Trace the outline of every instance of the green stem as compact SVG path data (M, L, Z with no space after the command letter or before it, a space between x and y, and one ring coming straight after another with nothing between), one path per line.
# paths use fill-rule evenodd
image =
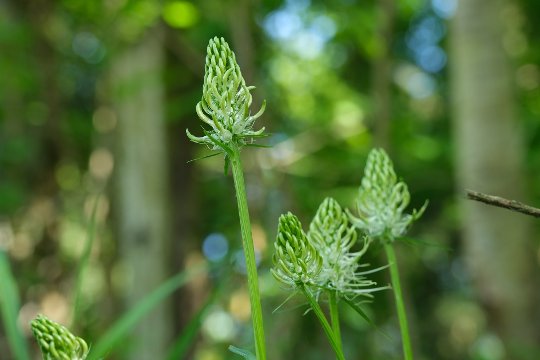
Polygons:
M394 250L391 243L385 241L384 245L390 268L391 281L396 304L402 340L403 351L405 360L412 360L413 356L409 332L407 318L400 283L398 266Z
M255 340L256 354L258 360L266 360L265 342L263 320L261 303L258 285L258 280L253 241L249 216L246 193L242 167L238 148L233 148L230 154L230 159L236 192L242 237L242 241L244 252L248 282L248 287L250 299L252 319Z
M310 292L303 286L301 286L301 290L308 300L312 309L318 318L336 355L337 360L345 360L342 350L340 345L337 344L341 341L336 340L336 335L332 329L319 305Z
M336 291L329 291L329 301L330 315L332 328L335 338L337 345L342 352L342 346L340 326L339 317L339 313L337 301L338 297Z

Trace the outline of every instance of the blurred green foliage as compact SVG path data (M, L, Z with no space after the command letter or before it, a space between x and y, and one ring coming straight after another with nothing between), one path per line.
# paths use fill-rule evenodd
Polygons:
M301 318L306 306L299 297L272 314L287 296L268 274L279 214L291 209L305 224L327 195L352 208L368 151L375 145L376 120L373 81L385 39L378 33L385 2L352 0L190 1L114 0L94 1L72 0L54 1L10 0L0 3L0 251L7 251L22 301L18 318L26 337L30 337L29 320L40 311L57 320L68 321L74 276L95 194L106 192L96 209L96 248L90 256L80 323L73 329L85 339L96 339L123 312L119 301L127 275L117 245L115 205L112 196L118 186L109 179L115 163L115 117L108 85L111 61L124 49L137 44L152 29L160 29L166 51L163 87L167 100L167 145L171 172L170 215L174 223L171 274L205 256L201 249L211 233L225 236L230 256L238 258L237 273L201 321L203 330L189 355L198 360L233 359L227 348L230 343L243 347L251 343L245 284L241 265L240 240L231 178L224 177L221 157L186 163L209 152L188 142L183 129L198 127L195 106L201 95L205 47L211 36L225 36L235 50L248 82L257 85L255 108L267 98L267 112L259 121L272 134L268 141L272 149L245 149L246 179L256 247L261 253L260 274L270 359L330 359L331 352L311 313ZM471 285L460 254L459 217L455 202L452 135L450 123L447 36L455 0L398 0L394 6L392 43L388 50L392 65L389 87L391 93L388 149L397 170L408 183L415 209L427 198L431 205L411 235L426 242L426 246L405 246L399 249L407 280L405 291L413 325L413 341L419 359L501 359L500 340L492 331L486 315L472 295ZM540 3L534 0L510 1L505 16L510 30L504 44L514 63L519 117L525 129L528 190L532 204L540 198L540 82L540 22L536 21ZM364 309L378 326L375 330L355 313L343 307L343 342L347 359L399 359L399 336L390 293L381 293ZM215 278L210 277L175 296L176 334L183 329L205 300ZM6 331L0 328L0 353L3 359L16 359L6 342ZM381 249L375 249L365 260L376 266L383 265ZM380 285L389 282L385 273L377 273L374 278ZM219 335L211 330L217 324L231 331ZM130 358L119 353L110 359ZM129 86L144 86L143 79ZM132 344L126 341L126 354Z

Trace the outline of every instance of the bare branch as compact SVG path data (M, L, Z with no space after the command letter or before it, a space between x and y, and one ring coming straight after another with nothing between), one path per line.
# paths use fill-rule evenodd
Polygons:
M540 209L530 206L524 204L515 200L511 200L496 196L486 194L470 190L466 190L467 198L481 202L490 205L507 209L518 212L535 217L540 217Z

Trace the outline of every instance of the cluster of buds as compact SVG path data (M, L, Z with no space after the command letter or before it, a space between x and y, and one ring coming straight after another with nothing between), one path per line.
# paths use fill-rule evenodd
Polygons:
M304 231L297 217L290 213L280 217L273 261L274 266L271 272L277 280L291 288L307 287L315 294L320 294L324 290L334 291L347 298L353 298L359 295L366 295L380 289L372 287L377 283L365 278L362 273L357 271L360 266L359 261L369 245L366 237L361 249L355 253L350 250L357 242L356 228L349 226L346 214L334 199L326 198L320 206L307 234Z
M368 265L359 263L374 238L384 241L392 241L405 234L409 226L422 215L427 203L419 210L413 210L412 214L403 213L411 200L406 184L398 180L391 161L387 154L381 149L374 149L369 154L357 201L358 216L354 216L348 211L344 211L335 199L328 198L323 201L310 225L308 233L305 234L298 219L290 213L280 217L273 261L272 273L278 281L292 288L307 287L316 295L325 290L336 292L339 296L351 299L361 295L371 296L372 292L387 288L374 286L377 284L364 276L381 268L365 271L358 270ZM357 229L361 230L364 235L359 242ZM352 248L360 242L357 251Z
M187 135L191 141L205 145L214 150L219 150L227 153L231 147L239 148L252 142L254 138L263 136L264 128L254 131L253 126L256 119L262 115L265 109L265 102L256 114L250 116L250 107L253 99L250 91L255 88L246 84L236 60L235 55L224 39L215 37L208 43L202 99L196 106L197 114L202 121L212 128L208 130L204 129L204 136L195 136L186 130Z
M75 336L65 327L57 323L50 320L43 315L39 315L31 323L31 327L34 335L40 347L44 360L83 360L87 357L89 350L88 346L83 339Z
M358 216L349 215L353 224L359 229L373 238L377 238L386 241L392 241L405 234L410 225L420 217L427 206L427 201L419 210L415 210L410 214L403 213L410 202L410 194L405 183L398 180L391 160L383 149L373 149L368 156L356 203Z

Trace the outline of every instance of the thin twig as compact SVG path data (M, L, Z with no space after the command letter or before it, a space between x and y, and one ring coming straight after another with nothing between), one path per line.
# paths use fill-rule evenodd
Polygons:
M467 196L470 199L485 203L486 204L507 209L518 212L535 217L540 217L540 209L522 203L514 200L511 200L496 196L486 194L470 190L466 190Z

